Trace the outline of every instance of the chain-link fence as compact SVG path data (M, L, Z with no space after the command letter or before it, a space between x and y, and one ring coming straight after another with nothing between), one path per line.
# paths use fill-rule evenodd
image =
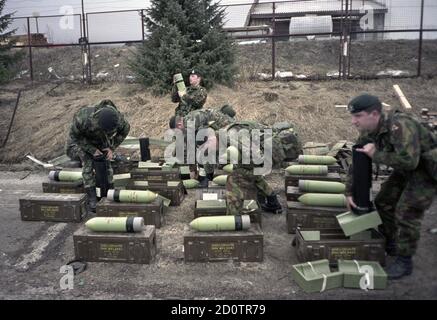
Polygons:
M337 0L271 1L255 0L251 3L220 5L225 14L224 30L235 40L240 79L297 79L350 78L411 77L421 75L436 76L437 69L437 1L429 0ZM17 29L15 39L17 49L25 50L27 57L18 67L17 77L42 80L47 79L83 79L89 82L96 79L119 80L133 80L127 62L132 48L124 46L142 42L148 35L144 22L146 9L116 11L66 15L14 18L11 27ZM62 56L68 57L66 66L60 63ZM103 45L113 47L103 49Z

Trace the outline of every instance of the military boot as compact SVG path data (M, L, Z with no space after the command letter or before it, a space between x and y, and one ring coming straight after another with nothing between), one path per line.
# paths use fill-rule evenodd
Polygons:
M394 280L399 279L405 276L411 275L413 270L413 266L412 257L410 256L398 256L394 262L385 269L386 272L389 280Z
M386 246L385 250L388 256L396 256L396 252L397 248L396 243L394 240L387 240L386 245Z
M97 202L96 189L95 187L88 187L84 189L88 197L88 210L94 213L96 212L96 206Z
M277 195L273 193L272 195L266 197L266 201L267 200L265 203L261 203L261 206L264 211L273 213L274 214L281 214L282 212L282 208L278 200Z

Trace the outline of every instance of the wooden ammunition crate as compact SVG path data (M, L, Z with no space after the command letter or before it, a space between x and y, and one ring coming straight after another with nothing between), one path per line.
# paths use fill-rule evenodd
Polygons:
M196 192L196 200L203 200L203 195L206 194L217 194L217 199L226 199L226 191L225 187L219 186L215 186L217 187L212 187L197 189Z
M337 163L331 165L327 165L328 169L328 173L332 172L335 173L342 173L344 172L340 165ZM294 165L304 165L306 164L301 164L297 162L289 162L288 161L287 166Z
M203 232L189 231L184 237L184 254L185 262L212 262L233 260L243 262L263 262L263 233L259 224L252 224L248 230L240 231L214 232Z
M211 216L226 215L227 209L226 204L226 200L221 199L219 200L196 200L195 205L194 214L194 218L205 216ZM258 208L254 211L250 212L251 223L258 223L262 228L262 215L261 210L259 204L256 202L252 204ZM251 200L244 200L244 206L247 206Z
M158 194L170 200L170 206L179 206L184 199L187 192L184 186L182 181L177 181L156 182L152 181L140 181L141 185L135 185L135 182L132 182L125 188L131 190L149 190Z
M287 228L288 233L295 233L297 228L304 230L324 230L326 231L335 230L342 231L335 216L347 212L347 208L329 207L308 206L299 202L287 201L287 212L286 216Z
M129 173L133 170L139 167L138 166L139 161L135 160L130 160L128 161L113 161L111 162L111 166L113 170L113 174L122 174Z
M20 205L21 219L24 221L41 221L64 222L79 222L86 216L87 212L86 204L87 200L86 194L69 194L47 193L30 193L19 200Z
M309 231L305 231L297 229L295 241L297 259L301 262L311 261L323 259L328 259L331 265L336 265L339 259L350 260L357 260L376 261L385 266L385 239L383 235L374 229L368 230L350 237L346 237L341 231L337 232Z
M142 232L134 233L98 232L94 232L83 226L77 231L73 235L75 254L76 259L91 262L120 262L127 263L150 264L153 260L156 254L156 238L155 227L147 224Z
M154 201L150 203L121 203L110 201L106 198L104 198L96 205L96 215L100 217L127 217L125 216L143 217L145 225L153 225L157 228L161 227L163 223L164 213L164 206L162 200L158 198Z
M83 193L85 192L84 187L83 181L68 182L58 181L51 181L50 179L50 181L42 183L43 192L46 193L53 193L74 194Z
M339 173L332 172L328 172L328 174L326 175L292 175L287 172L285 174L285 189L286 191L288 186L298 186L298 181L301 180L315 180L324 181L339 182L343 182Z
M180 181L181 177L180 168L159 167L157 168L136 168L131 171L131 178L134 180L140 180L152 182Z

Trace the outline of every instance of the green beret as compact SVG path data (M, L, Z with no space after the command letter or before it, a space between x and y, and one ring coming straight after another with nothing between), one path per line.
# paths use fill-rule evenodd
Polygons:
M220 110L221 112L228 115L229 116L233 118L234 116L235 118L236 113L234 109L230 105L226 104L224 105L220 108Z
M377 105L381 106L381 102L378 97L371 95L366 93L358 96L351 100L348 105L348 110L352 113L357 113L365 110L370 107Z

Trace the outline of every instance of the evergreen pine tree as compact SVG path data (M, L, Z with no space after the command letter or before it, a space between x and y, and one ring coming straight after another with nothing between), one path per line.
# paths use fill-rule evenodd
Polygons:
M0 0L0 83L3 83L10 79L10 69L13 64L19 59L19 55L11 52L11 48L14 42L10 41L10 37L16 30L6 31L11 22L11 18L12 14L2 15L6 0Z
M223 30L224 11L213 0L152 0L145 19L145 26L150 33L142 46L138 48L130 64L132 69L139 77L141 82L147 87L152 88L155 93L165 93L171 88L173 75L180 72L187 78L190 69L197 69L203 74L204 86L211 87L213 83L231 84L235 73L234 58L234 49L231 41Z

